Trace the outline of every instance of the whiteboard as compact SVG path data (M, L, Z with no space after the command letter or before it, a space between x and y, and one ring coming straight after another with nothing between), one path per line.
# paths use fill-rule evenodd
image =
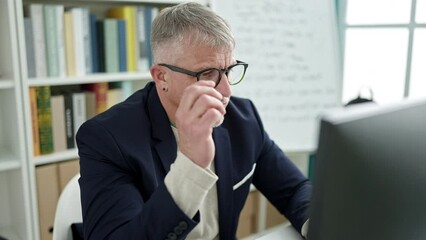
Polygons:
M236 38L235 58L249 64L245 79L239 84L232 87L233 95L251 99L255 104L259 112L266 130L272 139L285 151L314 151L317 147L319 115L322 111L341 106L341 69L336 18L334 0L213 0L212 9L225 19L231 26Z

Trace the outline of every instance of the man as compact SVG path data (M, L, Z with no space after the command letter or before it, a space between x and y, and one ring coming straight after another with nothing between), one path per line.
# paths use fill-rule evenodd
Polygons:
M287 216L295 228L300 231L308 218L307 213L311 189L310 183L286 157L267 135L252 102L231 96L231 84L238 84L243 78L248 65L233 58L234 38L226 22L206 7L195 3L185 3L163 10L153 22L151 40L154 64L151 68L151 74L154 81L121 103L83 124L77 135L81 169L80 180L84 235L88 239L235 239L239 215L247 197L251 183L271 201L281 213Z

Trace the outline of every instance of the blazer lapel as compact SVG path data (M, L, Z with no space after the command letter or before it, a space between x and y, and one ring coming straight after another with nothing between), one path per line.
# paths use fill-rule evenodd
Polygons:
M220 239L230 239L231 237L232 224L233 202L233 180L232 176L233 168L231 153L229 136L227 129L222 127L214 128L213 135L214 140L216 149L215 162L215 171L219 178L217 184L218 199L219 215L219 231Z
M177 152L177 147L175 138L172 130L170 124L168 117L161 103L156 90L154 86L150 92L148 99L148 109L151 120L152 136L154 140L154 147L159 157L164 168L166 173L170 171L170 165L176 160Z

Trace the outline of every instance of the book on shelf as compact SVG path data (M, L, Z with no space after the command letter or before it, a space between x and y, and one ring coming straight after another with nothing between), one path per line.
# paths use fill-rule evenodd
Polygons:
M128 68L127 63L127 59L126 40L126 22L123 20L117 20L117 27L118 47L119 72L126 72Z
M66 136L67 149L72 149L75 147L74 132L73 108L73 104L72 93L70 92L65 92L64 95L65 118Z
M86 115L86 119L89 119L95 116L96 116L96 97L95 92L89 91L85 91L84 93L85 99Z
M102 47L99 52L103 52L103 58L104 56L102 67L103 65L104 69L100 69L104 72L110 73L114 73L119 72L119 59L118 36L118 20L114 19L104 19L99 21L102 26L103 33L98 36L98 40L102 42L103 49ZM102 61L102 59L99 60Z
M65 116L65 110L64 97L61 93L57 95L52 95L51 98L52 118L52 122L53 140L54 152L66 151L67 147L66 137ZM56 93L51 93L54 94Z
M118 72L149 71L152 60L149 40L152 20L159 8L148 6L125 6L111 8L105 12L105 19L97 19L96 14L91 14L88 8L82 7L67 7L55 4L37 4L25 6L28 17L25 21L25 30L29 78L77 76L78 77L97 72ZM129 96L132 92L127 93L126 89L132 89L132 83L124 81L122 84L124 95ZM33 48L34 54L30 53Z
M56 27L56 31L58 50L58 58L59 76L64 78L67 74L66 65L66 60L65 39L64 18L64 6L62 5L55 5L56 9L56 16L57 22Z
M118 28L118 37L119 59L119 72L123 72L127 71L128 67L127 60L127 46L126 25L126 21L124 20L118 20L117 24ZM133 92L133 85L131 81L123 81L121 82L120 83L120 100L121 98L130 96Z
M123 89L118 87L119 88L110 88L108 89L107 98L107 109L108 109L118 103L122 101L123 99Z
M66 71L68 76L75 76L77 75L76 64L76 60L74 42L74 33L73 20L73 16L71 12L68 11L64 13L64 32L66 64Z
M86 120L87 119L86 114L86 97L85 93L80 91L81 92L74 92L72 93L73 109L73 118L74 132L74 136L75 136L79 128Z
M53 142L52 121L51 104L50 100L51 96L50 88L51 87L47 86L36 87L37 105L37 114L39 134L40 150L40 154L45 154L52 153L54 149L53 148Z
M138 59L137 66L138 70L144 72L148 72L149 70L149 57L148 57L150 45L149 47L147 39L149 37L148 33L146 31L145 21L147 21L145 15L145 7L143 6L138 6L136 16L137 14L136 20L137 24L137 43L139 52L138 53Z
M108 87L108 82L99 82L101 83L96 83L88 84L84 85L84 90L89 91L94 93L95 99L95 110L96 114L98 114L104 112L107 108Z
M99 72L105 72L105 53L104 34L104 22L101 20L97 20L95 25L96 29L97 37L97 42L98 54L96 57L98 60L98 66Z
M46 77L47 75L46 53L45 38L44 27L44 23L43 4L30 4L29 7L28 13L32 23L34 49L35 57L36 77Z
M75 129L74 122L74 94L81 91L81 85L66 85L64 86L52 86L52 92L62 95L63 99L63 106L64 110L63 114L64 116L64 120L66 145L66 149L71 149L75 148L75 132L74 127Z
M86 13L85 9L81 8L73 8L69 10L72 16L73 30L74 52L75 58L76 72L76 76L82 76L86 75L86 63L85 61L86 59L84 33L85 26L84 25L85 21L84 20Z
M92 59L91 42L90 18L90 14L89 9L83 8L82 30L83 36L84 59L85 69L85 73L88 74L93 73Z
M144 20L145 26L145 33L146 37L147 45L150 46L151 42L150 43L150 38L152 23L153 19L155 18L159 11L158 7L146 6L144 8L144 12L145 22ZM149 46L147 49L148 51L148 55L147 53L148 59L148 66L152 66L153 63L152 54L151 48Z
M47 72L49 77L59 77L59 56L58 49L59 51L58 42L58 30L57 26L58 22L56 5L43 5L43 17L45 38L46 54L47 68Z
M40 145L39 136L38 117L36 88L32 86L29 90L29 97L30 105L31 117L32 135L33 151L33 155L35 156L39 156L40 154Z
M25 39L25 43L27 62L28 78L35 78L36 76L36 72L34 46L32 22L31 18L26 17L24 20Z
M132 6L123 6L121 7L112 8L107 11L107 17L110 17L125 20L125 25L126 45L127 67L127 71L137 71L137 50L138 46L136 43L136 7Z
M91 53L92 65L92 69L94 73L100 72L99 66L99 62L98 35L97 28L96 24L97 20L96 16L94 14L90 14L90 31L91 39L90 37L91 45Z

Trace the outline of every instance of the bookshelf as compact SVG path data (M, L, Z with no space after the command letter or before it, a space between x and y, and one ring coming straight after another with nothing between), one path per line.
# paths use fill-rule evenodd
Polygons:
M57 87L94 84L106 82L110 84L119 83L130 83L131 91L136 91L151 79L149 71L145 70L78 74L75 76L67 73L55 76L45 77L50 75L49 68L46 76L29 76L34 69L29 68L28 61L31 61L31 56L27 54L30 49L26 38L28 35L24 18L29 16L28 6L34 4L63 6L64 12L71 8L86 8L99 19L107 18L108 9L127 5L136 7L141 6L160 7L177 4L184 0L84 0L0 0L0 31L5 34L0 34L0 236L10 239L46 239L46 234L42 234L40 218L39 199L37 180L38 174L36 169L55 163L59 164L78 158L78 152L76 148L70 148L48 154L34 155L33 127L30 89L46 87L50 89ZM201 0L197 2L207 5L210 0ZM45 49L46 58L50 50Z
M0 37L0 236L10 239L30 239L32 235L30 190L28 182L28 169L27 167L24 128L24 118L22 109L21 81L19 69L19 64L18 41L16 29L15 4L15 0L4 0L0 2L0 30L2 33Z

